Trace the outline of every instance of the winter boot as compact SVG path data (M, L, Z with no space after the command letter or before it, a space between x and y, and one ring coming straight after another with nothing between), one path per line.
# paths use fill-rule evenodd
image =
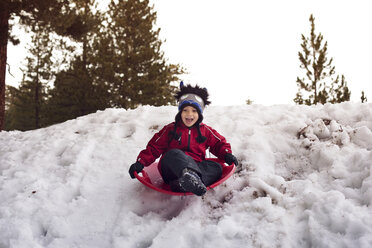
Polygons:
M182 193L186 192L180 185L179 180L177 179L175 180L174 180L169 183L170 187L173 192L184 192Z
M205 194L207 190L206 187L197 173L194 171L186 168L183 171L181 178L178 179L181 190L182 189L186 192L190 192L196 195L201 196Z

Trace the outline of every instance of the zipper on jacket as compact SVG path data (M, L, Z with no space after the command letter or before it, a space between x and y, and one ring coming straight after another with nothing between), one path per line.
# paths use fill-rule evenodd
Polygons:
M189 128L188 137L188 143L187 150L190 151L190 147L191 133L191 128Z

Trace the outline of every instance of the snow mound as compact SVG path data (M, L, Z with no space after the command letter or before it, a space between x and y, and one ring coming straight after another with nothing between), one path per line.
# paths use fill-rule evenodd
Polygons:
M190 196L184 197L164 195L149 189L129 177L128 169L154 133L173 120L177 111L176 107L156 107L144 106L133 110L109 109L46 128L27 132L0 132L0 247L47 247L54 248L77 247L127 247L191 247L366 247L372 247L372 130L372 104L343 103L335 105L301 106L282 105L268 106L253 105L221 107L213 106L206 108L205 121L228 139L240 163L236 173L222 185L208 192L204 197Z

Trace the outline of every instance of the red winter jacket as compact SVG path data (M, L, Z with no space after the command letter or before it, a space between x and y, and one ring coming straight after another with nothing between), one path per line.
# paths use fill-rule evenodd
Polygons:
M182 133L181 138L176 140L169 133L174 130L175 123L172 123L165 126L157 133L156 133L148 143L146 149L142 150L138 156L137 160L145 166L149 166L151 164L158 158L167 152L168 150L176 148L181 150L198 162L205 160L206 151L209 147L211 153L220 159L224 160L225 154L228 153L232 153L230 144L226 140L225 138L212 128L202 123L200 125L200 129L202 136L207 137L206 141L200 144L196 141L196 137L198 137L198 132L196 127L189 128L181 122L177 127L177 133Z

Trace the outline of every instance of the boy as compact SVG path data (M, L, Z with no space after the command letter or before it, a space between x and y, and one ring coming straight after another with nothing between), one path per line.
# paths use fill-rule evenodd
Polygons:
M231 146L222 135L210 127L202 123L203 117L203 111L206 105L211 104L208 99L209 95L205 88L201 88L197 85L194 87L190 85L184 86L181 81L180 90L175 96L179 104L178 109L179 111L175 118L175 122L168 124L152 137L145 149L141 151L137 158L137 162L130 166L129 173L132 178L135 178L134 172L140 173L145 166L152 164L160 155L159 170L165 183L169 184L173 191L182 192L191 192L199 196L204 195L207 191L206 187L212 184L220 178L222 174L222 167L219 163L205 159L206 150L209 148L210 152L230 165L233 163L238 166L237 158L232 154Z

